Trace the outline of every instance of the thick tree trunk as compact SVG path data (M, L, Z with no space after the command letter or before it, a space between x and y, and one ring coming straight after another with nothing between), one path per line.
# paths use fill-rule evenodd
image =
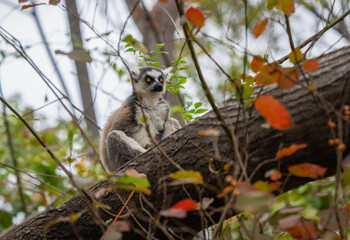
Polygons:
M87 128L90 133L95 138L99 137L99 131L97 127L93 123L97 123L96 116L94 108L94 100L92 96L90 85L90 81L87 69L86 63L81 62L74 60L77 72L77 76L79 84L80 92L84 110L84 113L87 117L85 121L87 126ZM69 10L67 13L69 21L70 31L73 49L79 49L79 50L83 48L83 44L81 32L80 27L79 16L77 8L76 1L74 0L65 1Z
M336 167L336 155L334 149L327 145L330 133L327 123L328 118L327 114L317 106L309 90L296 85L292 90L285 91L272 87L263 91L281 101L289 110L293 118L294 126L291 130L283 131L260 128L264 121L254 108L251 112L252 116L249 122L247 135L251 141L248 148L250 159L247 172L251 173L256 166L264 160L274 158L277 151L281 145L288 146L292 143L307 143L308 147L287 158L283 158L280 163L282 173L287 173L288 166L303 162L308 162L317 164L327 168L327 176L334 174ZM184 127L161 142L160 147L178 164L184 169L200 171L204 178L205 182L222 190L223 182L223 177L230 173L222 170L223 162L235 161L235 155L228 139L216 118L215 114L211 111L193 123ZM198 193L196 188L191 185L169 186L165 176L178 170L160 152L156 147L137 157L121 168L120 173L131 167L147 175L151 185L152 194L146 197L140 194L135 194L127 206L126 212L130 213L131 232L124 234L124 239L141 239L147 237L147 231L156 233L152 236L167 239L163 234L162 230L151 223L151 216L157 219L158 210L167 208L176 202L189 197L198 200ZM41 213L24 223L8 234L2 239L41 239L45 237L49 239L76 239L78 235L83 239L98 239L101 235L101 230L95 223L87 209L88 202L84 196L79 195L57 208ZM350 100L349 94L350 88L350 46L326 55L320 58L321 68L308 77L308 80L315 85L320 95L324 97L332 106L339 106L344 103L349 104ZM194 234L201 229L201 218L196 210L183 220L159 218L159 222L167 226L173 226L172 231L187 238ZM122 207L124 202L128 197L130 192L117 189L104 197L103 202L111 207L110 212L118 213ZM231 98L218 107L228 123L235 125L239 106L236 99ZM200 188L201 197L214 197L215 201L211 205L216 211L224 206L224 201L215 197L217 192L204 188ZM73 213L84 213L75 223L60 222L45 229L45 224L64 216L68 216ZM212 128L219 130L221 134L216 145L212 138L200 136L197 130ZM306 178L290 178L283 190L284 191L297 187L311 180ZM265 171L277 166L277 162L270 162L262 167L254 177L252 181L263 180ZM88 190L93 197L95 192L102 188L111 186L109 179L104 179ZM236 135L243 143L245 125L240 114ZM217 160L209 166L211 156L218 156L215 152L216 146L220 153L222 162ZM216 222L220 216L220 212L212 211L211 216ZM112 218L101 211L101 217L105 220ZM345 143L349 148L349 138L345 135ZM214 174L213 168L220 171ZM148 203L152 203L153 209L149 207Z

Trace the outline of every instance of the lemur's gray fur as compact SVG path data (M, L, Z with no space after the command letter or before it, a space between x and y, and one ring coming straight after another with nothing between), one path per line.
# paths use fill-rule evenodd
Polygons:
M169 118L169 107L162 96L169 73L168 69L163 71L157 68L149 67L139 69L135 72L132 72L132 79L134 82L134 89L132 94L125 101L120 108L113 113L109 118L103 130L100 143L101 160L107 172L112 172L123 165L128 161L147 150L153 144L146 130L146 126L143 120L141 109L142 107L146 116L146 120L152 137L156 141L163 139L181 127L176 119ZM136 93L141 101L139 103Z

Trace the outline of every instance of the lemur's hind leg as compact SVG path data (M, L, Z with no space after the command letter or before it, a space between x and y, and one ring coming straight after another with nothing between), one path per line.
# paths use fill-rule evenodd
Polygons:
M181 126L177 120L172 118L168 118L164 125L164 131L162 139L163 139L167 137L174 132L181 128Z
M107 151L107 155L109 160L108 165L108 170L114 170L120 167L133 158L142 153L146 151L140 144L133 139L127 136L124 132L117 130L113 130L108 134L106 142Z

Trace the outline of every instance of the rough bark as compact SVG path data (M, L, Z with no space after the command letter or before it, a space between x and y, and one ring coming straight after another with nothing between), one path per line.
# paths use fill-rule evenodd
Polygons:
M250 172L263 160L273 158L280 145L288 146L292 143L307 143L308 147L287 158L280 161L282 173L287 173L288 166L303 162L308 162L317 164L327 168L327 176L335 174L336 165L336 155L333 147L328 146L328 141L330 134L327 124L327 113L318 107L308 89L296 86L289 90L284 91L271 86L264 91L281 101L289 110L293 118L294 126L291 130L283 131L260 128L265 121L259 115L256 110L252 109L252 117L248 125L248 134L250 141L248 149L250 156L248 171ZM147 175L151 185L152 194L146 198L154 207L153 211L144 201L142 207L140 204L141 194L135 194L129 203L126 212L130 211L131 215L128 219L132 225L131 232L124 234L124 239L139 239L146 238L148 234L142 231L139 224L147 231L155 227L156 231L154 237L161 239L167 239L159 228L149 224L150 218L144 210L148 210L152 216L156 216L159 210L167 208L176 202L189 196L198 201L198 193L192 185L176 186L163 185L169 182L163 177L178 170L155 148L149 151L137 157L121 168L119 173L131 167ZM215 114L211 111L193 123L184 127L161 142L160 147L177 163L183 168L200 171L205 181L220 189L223 184L223 177L229 173L221 170L223 162L217 161L211 166L221 171L214 175L209 166L209 158L207 153L215 155L215 145L212 138L200 136L197 130L212 128L219 130L221 134L217 141L217 145L223 161L235 161L235 155L230 147L230 143L216 118ZM79 195L57 208L41 213L24 223L8 234L2 239L41 239L45 236L49 239L76 239L78 235L85 239L98 239L101 235L101 231L94 222L87 210L88 201L84 197ZM308 80L315 85L319 93L333 106L339 107L343 103L349 104L350 100L349 94L350 88L350 46L326 55L320 58L321 68L308 76ZM186 239L201 229L201 222L198 212L194 212L182 221L160 218L161 223L167 222L167 226L175 226L171 229ZM131 192L116 189L103 198L103 202L111 207L111 211L117 213L123 205L120 199L125 201ZM238 104L236 98L231 98L218 107L227 121L232 124L236 122L238 111ZM45 229L46 224L57 218L86 211L75 223L61 222ZM225 201L215 198L216 193L206 188L201 188L202 197L214 197L213 208L218 209L222 208ZM306 178L290 178L285 187L284 191L297 187L311 180ZM263 180L265 171L276 167L277 162L272 162L263 166L253 178L253 182L259 179ZM93 197L95 192L104 187L110 186L109 179L104 179L88 190ZM245 125L242 121L241 116L238 121L236 134L243 143ZM216 221L221 214L211 212L212 218ZM101 217L105 220L112 218L101 211ZM349 139L347 135L344 142L349 146ZM137 223L132 216L137 216Z

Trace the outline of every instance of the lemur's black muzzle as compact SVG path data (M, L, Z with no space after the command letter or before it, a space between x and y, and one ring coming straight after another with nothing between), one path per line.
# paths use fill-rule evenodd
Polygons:
M163 90L163 85L161 83L157 82L153 87L151 91L158 92Z

